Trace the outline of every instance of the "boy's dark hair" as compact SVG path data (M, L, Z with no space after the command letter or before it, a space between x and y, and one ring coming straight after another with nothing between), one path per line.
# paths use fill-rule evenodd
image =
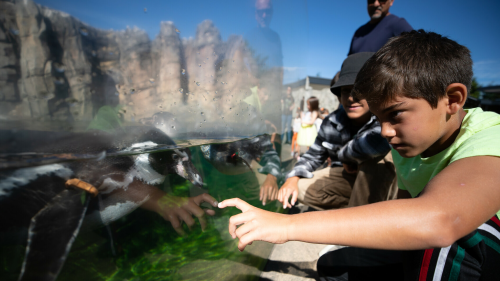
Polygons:
M307 102L308 102L311 108L311 112L316 111L320 112L319 111L319 102L318 98L314 97L316 96L310 96L312 97L308 98Z
M432 107L436 109L438 101L446 95L446 87L453 83L459 83L464 84L469 92L473 74L472 67L472 62L469 49L448 38L435 33L422 30L405 32L398 36L391 39L365 63L357 75L352 94L356 99L365 99L369 102L386 102L394 99L399 95L411 98L424 98Z

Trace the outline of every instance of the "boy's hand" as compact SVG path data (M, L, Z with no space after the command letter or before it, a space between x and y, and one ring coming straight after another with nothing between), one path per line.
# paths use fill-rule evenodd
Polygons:
M354 174L358 172L358 166L354 164L349 164L343 163L343 167L346 172L352 174Z
M299 177L292 177L288 179L287 179L279 191L278 196L278 200L283 204L283 208L286 209L287 207L291 208L296 203L298 195L298 185ZM291 195L292 197L290 202L289 204L288 200Z
M262 205L265 206L267 201L267 200L272 201L277 199L278 195L278 190L277 179L274 175L268 174L260 189L260 200L262 201Z
M241 210L242 213L231 217L229 221L229 232L233 239L237 237L239 238L238 249L242 251L254 241L264 241L277 244L281 244L288 241L288 237L287 228L290 223L287 215L265 211L252 206L238 198L232 198L219 203L219 208L231 207L235 207Z

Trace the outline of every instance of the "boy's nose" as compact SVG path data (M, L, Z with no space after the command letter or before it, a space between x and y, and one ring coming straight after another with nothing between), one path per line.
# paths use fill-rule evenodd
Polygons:
M395 131L390 123L386 122L385 122L381 124L381 136L387 139L391 139L392 138L396 135Z

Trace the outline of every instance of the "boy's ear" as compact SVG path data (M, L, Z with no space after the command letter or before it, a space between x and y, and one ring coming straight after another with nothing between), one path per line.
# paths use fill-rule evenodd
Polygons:
M458 112L464 105L466 101L468 93L467 92L467 88L464 84L458 83L452 83L446 88L446 92L448 100L447 111L448 109L448 114L452 115Z

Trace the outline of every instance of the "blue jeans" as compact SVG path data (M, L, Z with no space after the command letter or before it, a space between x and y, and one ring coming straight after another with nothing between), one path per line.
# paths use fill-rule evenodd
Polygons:
M287 138L287 142L291 142L292 138L292 115L282 115L282 123L281 134L282 132L281 138L282 142L284 141L285 133L285 131L287 131L287 135L286 133Z

